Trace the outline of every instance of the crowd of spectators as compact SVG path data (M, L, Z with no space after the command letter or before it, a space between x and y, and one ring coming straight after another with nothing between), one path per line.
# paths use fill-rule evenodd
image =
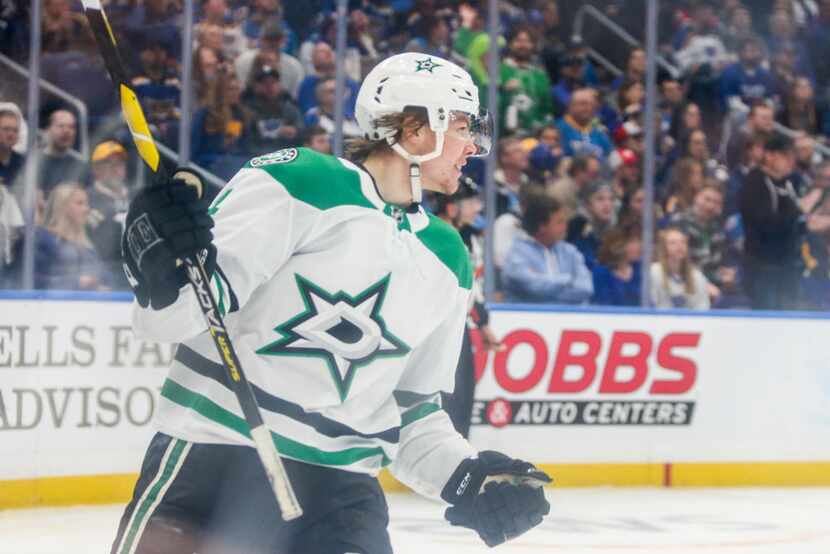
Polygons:
M499 141L496 150L496 222L493 228L499 297L507 301L639 306L642 276L649 276L652 307L819 309L830 303L830 165L823 158L830 131L830 0L668 0L661 2L659 48L663 60L658 76L653 258L642 267L644 122L646 53L599 29L574 36L574 15L581 3L550 0L500 1L500 38L494 46L487 31L486 2L439 0L353 0L349 2L344 96L335 94L336 1L208 0L198 1L192 50L181 52L182 12L179 0L111 0L106 3L114 31L130 46L126 61L132 69L133 84L157 138L174 149L182 132L189 133L193 162L226 180L249 158L288 146L305 146L330 153L336 103L342 102L345 137L359 136L353 108L361 79L382 57L405 50L449 58L469 69L486 104L490 79L497 79ZM96 138L89 160L77 155L78 115L68 106L56 106L42 117L35 213L37 245L36 286L91 290L124 289L117 242L134 183L127 133L119 122L111 88L78 1L45 0L42 26L44 75L88 104ZM19 280L25 151L18 136L25 121L15 104L0 102L0 286L12 287ZM0 52L24 61L28 32L28 6L12 1L0 26ZM639 0L593 0L593 4L643 40L644 3ZM182 87L192 87L191 129L180 129ZM468 163L464 174L483 185L483 161ZM182 84L181 63L186 55L193 60L193 80ZM497 75L487 73L490 48L500 51ZM613 72L589 52L598 51L620 68ZM482 217L467 226L482 234Z

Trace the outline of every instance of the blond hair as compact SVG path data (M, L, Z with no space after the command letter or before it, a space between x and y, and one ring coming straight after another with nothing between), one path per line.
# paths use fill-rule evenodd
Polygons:
M417 131L428 123L428 117L424 108L405 108L403 112L393 113L379 117L376 121L376 127L397 129L391 144L399 142L405 130ZM354 138L346 141L345 146L346 157L352 160L361 162L367 159L370 155L391 150L389 142L384 138L374 140L367 138Z
M84 224L78 225L66 218L66 207L72 195L79 192L85 195L87 194L81 184L74 182L64 182L57 185L49 195L46 205L44 220L46 229L55 235L74 243L79 244L87 248L93 248Z

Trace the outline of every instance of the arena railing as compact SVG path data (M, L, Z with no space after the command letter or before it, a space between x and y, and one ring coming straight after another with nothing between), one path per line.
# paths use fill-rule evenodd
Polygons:
M85 159L89 159L90 150L89 141L89 120L88 109L83 101L42 78L39 81L40 87L70 104L77 110L78 118L78 134L80 145L80 154ZM0 53L0 62L23 77L27 80L30 78L30 71L4 55ZM28 132L37 132L37 129L32 129L30 127ZM22 112L26 114L26 110L21 107Z
M591 5L584 5L578 10L574 20L574 27L572 38L576 41L582 41L585 22L585 17L590 17L633 48L644 48L643 44L597 8ZM597 51L586 44L587 52L591 57L616 76L622 75L623 71ZM673 76L678 77L681 73L679 68L659 54L656 59L657 64ZM774 125L776 131L791 138L797 138L801 132L785 126L776 121ZM830 147L815 140L814 149L826 158L830 158Z

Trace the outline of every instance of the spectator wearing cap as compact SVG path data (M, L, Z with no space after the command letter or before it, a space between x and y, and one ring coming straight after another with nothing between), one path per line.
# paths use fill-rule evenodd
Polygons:
M744 252L744 272L747 292L753 309L794 309L797 304L800 269L800 244L803 237L804 219L795 188L790 177L795 165L792 141L786 137L775 134L765 145L763 166L751 171L747 177L740 198L740 208L745 235Z
M333 135L336 131L335 116L335 111L337 99L336 90L336 83L334 78L330 77L319 80L316 87L317 105L311 108L304 115L304 126L320 126ZM345 108L342 129L343 135L348 138L364 136L353 114L347 116Z
M550 194L572 214L576 213L579 207L581 192L600 177L601 165L597 158L589 155L577 155L563 163L563 166L568 164L563 176L552 183L548 188Z
M614 150L609 158L609 166L613 173L612 184L612 188L616 197L621 198L629 191L637 188L641 186L641 167L639 155L630 148L619 148Z
M606 234L598 251L597 262L592 271L594 294L592 303L601 305L622 306L640 306L642 240L641 236L642 232L639 221L629 220L616 225Z
M551 84L544 68L532 62L536 52L536 43L530 28L525 26L517 26L511 32L508 42L508 56L500 65L500 116L505 129L510 132L523 131L526 135L531 133L546 119L554 116L554 112L550 92Z
M568 212L552 197L545 195L536 197L526 205L522 217L523 233L515 238L506 257L502 272L502 283L507 301L561 304L585 304L593 294L593 286L591 274L582 255L575 246L565 241Z
M280 78L281 76L277 68L267 64L260 65L255 63L254 71L248 93L243 97L242 104L251 114L250 132L245 136L244 151L250 156L255 156L298 144L300 139L299 134L303 127L302 116L288 93L283 90Z
M644 155L644 144L643 131L640 125L636 120L632 119L624 122L614 131L613 136L614 142L618 150L625 149L630 150L638 156Z
M613 148L606 129L598 124L595 119L597 107L597 96L595 90L588 88L583 88L574 92L571 98L567 114L557 122L562 138L563 153L567 156L585 154L597 157L604 160Z
M293 98L297 98L298 89L305 76L305 71L300 61L288 53L282 50L286 39L284 28L279 21L270 20L262 26L259 37L258 48L249 50L239 55L233 63L240 83L248 84L253 76L254 60L265 54L269 56L271 65L279 71L282 89Z
M764 61L763 45L760 39L753 36L742 41L739 52L739 61L726 67L720 76L720 94L722 105L727 109L741 113L745 113L754 102L770 99L776 94L774 78L771 73L763 66Z
M77 120L73 113L64 109L58 109L49 116L46 131L46 145L40 155L38 177L40 188L43 198L47 198L55 186L60 182L68 180L79 182L86 186L91 183L90 166L78 153L73 150L77 133Z
M0 109L0 188L5 188L7 192L12 188L24 165L25 157L14 150L14 147L18 139L20 128L20 119L17 113L10 109Z
M154 135L165 144L172 145L177 144L178 124L180 116L179 107L182 87L179 75L179 71L175 56L176 46L169 36L152 29L145 32L146 40L141 47L140 54L143 72L132 80L133 89L143 105L148 123L154 126Z
M314 73L306 76L300 85L297 99L300 110L304 113L318 105L317 92L317 85L321 80L336 77L336 66L335 53L329 44L325 42L319 42L313 46L312 55L312 62L314 69ZM350 78L346 77L344 84L344 116L351 117L355 114L355 104L360 84Z
M569 221L567 227L567 240L580 251L588 268L592 269L596 262L597 253L604 237L607 232L616 223L616 214L615 197L611 185L598 179L581 190L581 203L576 213Z
M584 71L583 67L584 61L582 58L571 53L566 55L561 58L559 66L559 79L555 85L551 88L551 94L554 105L554 113L558 118L565 114L571 101L571 97L574 91L585 86L583 78Z
M114 278L113 287L125 291L130 287L123 275L120 240L123 233L130 193L127 183L127 152L121 144L111 139L98 144L94 149L91 158L93 183L88 195L89 212L88 223L90 240L104 266Z

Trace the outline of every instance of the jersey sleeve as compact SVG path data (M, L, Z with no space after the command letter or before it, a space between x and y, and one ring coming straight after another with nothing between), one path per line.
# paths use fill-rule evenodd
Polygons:
M440 406L440 391L453 392L454 378L464 332L470 290L458 287L454 307L447 319L433 331L427 339L415 349L397 386L396 398L401 412L401 428L398 453L390 468L391 472L402 482L424 496L438 499L443 488L459 464L465 459L475 456L476 452L466 439L456 432L447 414Z
M212 291L223 315L244 305L258 286L275 274L278 270L309 236L319 212L294 199L280 182L259 169L243 168L220 192L209 211L215 221L214 242L217 249L217 268L211 280ZM206 326L195 295L189 284L182 288L176 302L163 310L154 310L134 305L133 326L137 337L164 342L181 342L204 331Z

